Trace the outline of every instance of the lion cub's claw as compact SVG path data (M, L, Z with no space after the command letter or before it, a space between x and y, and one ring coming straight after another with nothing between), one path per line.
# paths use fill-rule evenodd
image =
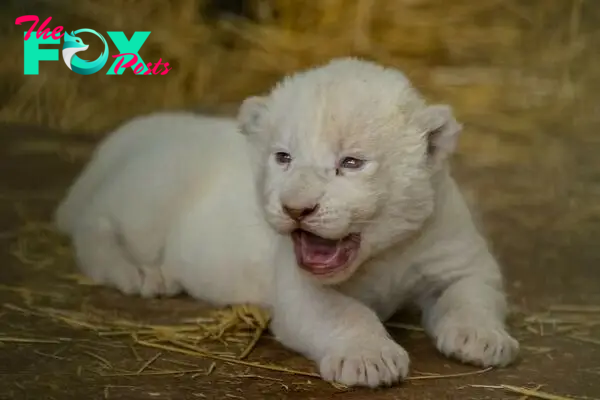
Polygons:
M439 351L445 355L459 360L466 363L482 367L504 367L512 363L519 354L519 343L503 327L493 326L486 326L486 324L465 323L461 324L457 321L448 321L439 327L434 334L436 345Z
M327 354L320 362L320 374L324 380L339 383L348 386L364 386L373 388L381 386L388 386L407 377L410 362L408 354L403 348L390 338L379 338L363 342L358 340L354 343L340 348Z

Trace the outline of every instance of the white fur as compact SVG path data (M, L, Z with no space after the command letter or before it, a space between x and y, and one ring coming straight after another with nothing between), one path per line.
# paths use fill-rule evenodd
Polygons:
M273 310L272 331L283 344L316 361L324 379L351 385L380 386L405 378L409 369L409 356L387 333L382 323L400 307L411 302L422 307L424 326L441 352L465 362L483 366L506 366L518 355L518 343L507 333L504 323L506 308L501 272L472 221L469 211L448 169L446 158L454 148L460 128L447 105L427 105L401 72L354 59L343 59L285 78L268 96L248 98L240 109L238 121L179 113L160 113L137 118L124 125L106 139L58 209L56 217L59 228L72 237L80 267L93 278L128 293L139 293L145 296L170 295L183 291L214 304L257 303ZM326 238L340 238L351 232L360 232L363 240L356 261L332 278L318 279L297 267L289 232L295 227L281 206L306 207L319 203L319 210L303 222L303 227ZM365 166L359 170L336 169L341 158L349 156L365 159ZM275 163L273 153L280 151L290 152L293 162L286 166ZM427 156L428 142L434 151Z

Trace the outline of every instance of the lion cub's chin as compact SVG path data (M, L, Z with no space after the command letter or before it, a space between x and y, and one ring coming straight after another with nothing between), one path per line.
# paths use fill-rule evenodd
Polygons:
M297 229L291 232L291 237L294 244L294 249L298 267L307 273L313 278L324 284L337 284L343 282L353 274L357 267L356 262L361 243L361 235L358 233L352 233L344 237L337 239L327 239L305 230Z

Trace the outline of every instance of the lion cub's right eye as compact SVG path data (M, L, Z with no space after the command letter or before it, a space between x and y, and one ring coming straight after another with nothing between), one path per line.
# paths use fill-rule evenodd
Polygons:
M282 165L286 165L290 163L291 163L292 159L291 155L289 153L283 152L279 152L275 153L275 159L278 164Z

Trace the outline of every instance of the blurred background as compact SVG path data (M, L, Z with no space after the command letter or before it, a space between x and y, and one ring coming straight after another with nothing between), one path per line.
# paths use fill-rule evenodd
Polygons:
M599 5L591 0L489 0L478 2L463 0L324 0L309 2L290 0L85 0L5 0L2 48L6 56L0 70L4 93L0 117L7 121L28 121L65 129L105 129L132 115L164 108L217 107L237 103L246 96L266 90L286 73L324 63L333 57L355 55L400 68L433 98L452 103L463 118L483 118L484 109L499 119L492 124L499 129L517 130L524 112L529 118L578 111L564 122L569 126L581 124L586 117L596 113L594 97L599 79L597 71ZM22 30L31 24L14 25L15 16L27 14L54 17L49 27L61 25L70 30L89 28L100 31L123 30L129 38L134 31L145 30L152 32L140 52L145 61L168 60L173 68L167 77L139 77L129 73L119 77L105 75L105 70L90 76L75 75L59 62L42 62L39 76L24 76L22 64ZM101 50L100 41L93 36L83 34L91 46L85 55L88 60L95 59ZM110 43L112 55L117 51Z
M529 346L554 349L525 365L536 377L512 377L517 385L551 379L552 373L569 373L573 377L569 384L553 381L556 390L599 397L598 377L600 337L595 327L600 326L600 202L600 2L593 0L324 0L3 0L0 6L0 50L0 121L3 125L3 166L6 179L1 196L11 228L22 229L24 223L14 211L17 205L44 222L99 139L111 128L134 115L167 109L189 109L211 114L234 115L242 98L264 92L286 74L325 63L334 57L353 55L401 69L431 101L451 104L465 128L454 162L455 173L490 238L491 246L506 270L511 306L524 335L531 335ZM112 58L100 72L85 77L72 72L61 62L40 62L40 75L26 76L23 72L23 33L31 25L15 26L16 17L29 14L39 15L41 21L52 15L51 28L62 24L69 31L86 28L105 31L124 31L128 38L136 31L152 31L139 53L145 62L168 61L173 69L165 76L134 76L130 69L120 76L106 75ZM24 266L30 258L7 258L4 282L41 287L59 271L73 271L72 261L55 256L53 270L32 274ZM97 294L76 287L71 289L90 301L143 315L160 315L158 304L134 302L125 306L118 294ZM571 310L570 330L554 330L563 321L555 316L553 328L530 316L553 309ZM93 61L100 53L101 41L88 33L81 36L90 47L81 58ZM22 238L19 234L6 234L7 250ZM574 365L585 365L597 375L576 374ZM39 246L41 252L56 254L56 245ZM575 329L582 340L564 339ZM177 308L193 310L191 303L177 303ZM30 243L40 233L27 233ZM111 55L118 52L109 41Z

